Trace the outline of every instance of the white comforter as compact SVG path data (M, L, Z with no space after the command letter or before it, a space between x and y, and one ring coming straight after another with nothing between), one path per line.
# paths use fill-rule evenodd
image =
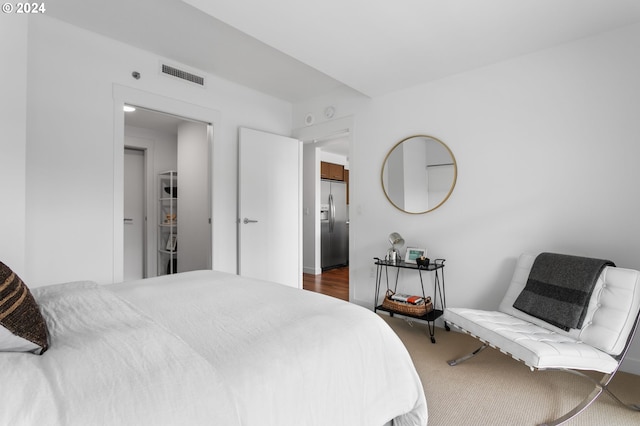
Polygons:
M180 339L138 312L108 290L91 283L71 283L36 289L33 291L49 327L51 342L49 350L41 356L23 353L0 353L0 425L166 425L201 424L240 425L232 400L228 398L228 390L214 368ZM202 397L206 394L216 396L216 408Z
M394 419L394 425L427 425L427 411L422 386L405 347L385 322L366 309L326 296L218 272L200 271L89 289L67 284L73 296L57 296L57 288L34 292L45 313L52 333L52 347L42 357L26 354L12 354L9 362L0 353L0 402L11 401L9 413L0 409L0 424L109 424L290 426L311 425L380 426ZM6 370L15 364L20 368L8 376L10 387L5 391ZM87 293L97 293L99 301L91 304L83 300ZM30 381L18 370L27 370ZM48 291L55 294L51 303Z

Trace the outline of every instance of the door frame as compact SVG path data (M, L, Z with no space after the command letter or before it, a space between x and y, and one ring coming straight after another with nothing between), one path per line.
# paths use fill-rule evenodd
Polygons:
M314 144L315 141L330 138L335 135L349 133L349 157L350 173L356 169L354 161L356 157L353 143L354 137L354 116L346 116L342 118L327 121L313 125L292 130L292 137L302 140L304 145ZM305 216L305 220L312 220L315 235L314 262L317 271L320 265L320 225L319 214L321 201L320 196L320 167L319 160L311 172L307 169L308 163L304 163L303 180L313 175L313 186L315 190L313 204L303 200ZM350 202L350 224L357 218L358 210L353 208L357 194L351 189L355 186L351 184L349 194ZM351 264L351 255L354 251L354 234L350 230L354 228L349 225L349 264ZM355 300L354 286L349 285L349 300ZM352 283L353 269L349 269L349 279ZM309 186L305 183L305 193L309 191ZM307 244L303 242L303 256ZM355 175L350 174L350 183ZM309 229L303 223L303 230ZM317 158L319 149L315 149ZM303 241L307 240L303 234Z
M220 129L221 115L219 111L177 99L168 97L113 83L114 154L113 227L113 282L122 282L124 272L124 179L124 126L125 118L123 108L125 104L137 105L143 108L203 122L208 124L208 139L210 151L209 161L211 170L213 163L214 142L220 138ZM212 174L210 179L211 197L210 210L213 214L214 200ZM214 253L213 240L213 216L212 214L211 239L212 244L211 250L212 266Z

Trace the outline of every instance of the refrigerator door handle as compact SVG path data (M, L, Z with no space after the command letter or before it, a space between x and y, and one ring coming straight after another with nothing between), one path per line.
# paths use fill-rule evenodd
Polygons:
M332 194L329 194L329 232L333 232L334 228L335 220L335 207L334 203L333 196Z

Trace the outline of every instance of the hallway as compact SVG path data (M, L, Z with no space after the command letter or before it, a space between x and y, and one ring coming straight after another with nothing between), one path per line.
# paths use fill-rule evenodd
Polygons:
M331 296L347 301L349 300L349 266L328 270L319 275L307 274L303 274L303 289L316 292Z

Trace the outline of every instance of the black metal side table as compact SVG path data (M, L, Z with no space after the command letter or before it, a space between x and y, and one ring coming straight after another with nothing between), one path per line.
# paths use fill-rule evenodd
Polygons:
M431 342L436 343L435 336L435 320L443 315L446 304L444 272L444 266L445 259L436 259L427 266L419 266L416 264L399 261L392 262L378 258L374 258L376 266L376 283L374 308L374 312L381 311L388 312L391 316L396 315L400 315L426 321L428 326ZM434 272L434 292L432 300L433 306L433 310L423 315L412 315L395 311L379 304L380 292L383 275L383 271L386 278L386 286L387 290L391 289L389 282L389 268L396 268L394 288L392 289L395 294L397 288L399 275L401 269L408 269L417 271L419 276L422 292L422 296L426 298L423 279L422 272ZM445 322L445 330L450 331L449 325Z

